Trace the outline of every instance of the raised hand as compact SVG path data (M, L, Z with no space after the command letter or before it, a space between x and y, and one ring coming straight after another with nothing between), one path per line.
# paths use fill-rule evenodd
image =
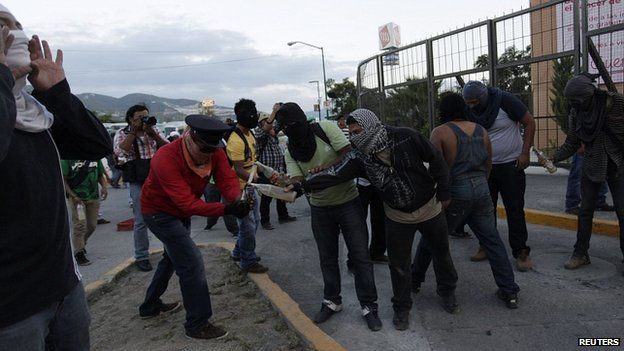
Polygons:
M65 73L62 65L63 61L63 54L61 50L57 50L56 60L53 57L49 45L45 40L41 42L38 36L35 35L29 42L29 48L32 72L29 74L28 79L35 90L42 91L46 91L65 79Z

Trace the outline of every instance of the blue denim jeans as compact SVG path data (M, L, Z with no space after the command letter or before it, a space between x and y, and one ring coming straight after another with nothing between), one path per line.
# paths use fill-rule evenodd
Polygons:
M495 211L490 197L487 179L483 176L457 180L453 180L451 191L452 200L445 212L449 232L457 229L466 222L475 234L486 253L497 286L507 294L516 293L520 290L515 281L513 270L504 245L496 228ZM419 243L412 267L412 280L420 282L424 282L425 274L431 261L431 256L424 236Z
M583 156L576 153L572 158L571 166L567 182L567 186L565 208L567 211L580 206L581 202L581 177L583 161ZM606 195L608 191L607 182L601 184L596 203L597 208L606 204Z
M362 306L376 306L377 296L373 267L368 248L368 230L365 220L364 212L360 200L357 198L341 205L319 207L311 205L311 222L313 234L318 248L320 263L324 284L324 299L329 300L337 304L341 304L341 280L338 260L339 246L339 237L341 230L348 249L348 255L354 266L355 286L357 296Z
M60 301L54 303L45 309L19 322L0 329L0 351L20 351L69 350L73 351L90 350L89 330L90 318L82 282L78 282L68 295Z
M196 331L206 325L212 314L211 303L202 256L200 251L190 236L190 219L182 219L162 213L145 215L145 221L150 229L158 239L162 241L165 251L162 258L157 267L152 280L147 290L145 299L139 311L149 314L156 312L162 303L160 298L167 288L169 280L175 271L179 278L181 292L186 315L185 329L191 332Z
M257 257L255 252L256 244L256 233L260 223L260 214L259 210L260 202L257 195L254 192L254 201L253 208L246 217L237 220L239 229L236 245L232 253L232 256L241 258L240 263L240 267L244 269L252 265L257 262Z
M130 185L129 192L130 190L130 196L132 200L133 215L134 219L134 237L135 257L136 261L149 259L149 245L148 230L143 218L141 211L140 199L141 195L142 184L138 183L129 183Z

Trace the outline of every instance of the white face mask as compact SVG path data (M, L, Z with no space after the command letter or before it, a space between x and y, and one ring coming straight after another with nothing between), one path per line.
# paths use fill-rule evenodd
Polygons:
M19 67L28 66L31 62L30 58L30 54L28 50L28 45L29 39L26 35L22 30L10 30L9 32L15 37L14 42L8 50L7 57L7 64L10 69L13 69Z

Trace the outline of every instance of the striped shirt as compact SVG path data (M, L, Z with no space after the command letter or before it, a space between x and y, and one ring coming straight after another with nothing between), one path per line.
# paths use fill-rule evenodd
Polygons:
M609 93L610 104L611 106L605 120L605 125L591 144L586 144L582 171L591 181L599 183L603 182L607 176L607 167L610 160L615 163L620 173L624 175L624 95L613 93ZM576 112L572 110L569 117L569 131L565 142L554 155L554 161L558 162L572 156L578 150L581 145L581 140L574 130L574 126L576 126ZM605 131L610 131L610 135Z
M256 151L259 162L272 168L279 172L286 173L286 167L284 155L277 136L272 136L260 128L255 131L256 141Z
M142 137L136 137L135 139L137 143L141 159L151 159L154 155L157 150L157 144L156 140L150 137L144 133ZM117 131L114 138L114 152L117 157L122 158L127 162L135 159L135 150L134 145L129 152L120 148L120 144L125 140L127 136L127 132L125 128ZM156 127L152 127L156 133L160 133Z

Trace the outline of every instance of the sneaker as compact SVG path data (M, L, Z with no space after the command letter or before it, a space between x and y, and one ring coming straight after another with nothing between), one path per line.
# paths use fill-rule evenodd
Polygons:
M420 292L421 286L421 282L417 281L413 279L412 280L412 284L411 289L412 293L417 294Z
M83 250L83 251L76 252L74 256L76 261L79 266L86 266L91 264L92 262L87 259L85 253L86 255L86 251Z
M517 260L517 267L520 272L526 272L532 269L533 268L533 264L530 257L529 256L529 251L526 249L522 249L518 255Z
M208 340L209 339L219 339L225 337L228 333L228 332L219 327L215 326L208 322L204 327L192 332L187 330L185 333L187 337L191 338Z
M378 316L378 311L377 307L373 306L364 306L362 309L362 314L366 321L368 328L372 331L377 331L381 330L382 326L382 323Z
M463 231L459 232L457 231L453 231L449 233L449 235L450 237L460 239L467 239L471 238L471 237L470 233Z
M262 265L257 262L256 262L251 265L245 268L240 269L244 272L249 273L264 273L268 271L269 269L266 267Z
M409 311L395 311L394 314L393 319L393 323L396 330L407 330L409 327Z
M584 265L588 265L591 263L588 254L581 254L573 253L571 257L565 262L564 267L566 269L571 270L579 268Z
M170 303L162 303L160 306L159 310L158 310L154 313L150 314L146 314L141 312L139 314L141 319L149 319L157 316L161 313L172 313L176 312L180 310L182 305L181 305L179 301L178 302Z
M517 309L518 307L518 300L517 295L516 293L510 294L506 293L499 289L496 294L497 297L504 302L505 302L506 307L510 309Z
M314 317L313 316L313 321L317 324L323 323L333 316L336 313L342 311L342 304L336 304L329 300L323 300L322 306L320 311L316 313Z
M565 213L572 215L578 216L579 214L580 208L578 207L574 207L565 210Z
M107 224L111 222L103 218L101 218L97 220L97 224Z
M262 228L265 230L273 230L275 229L270 222L264 222L266 223L261 223Z
M389 261L388 257L385 255L381 255L379 256L371 256L371 261L374 263L383 264L387 264Z
M611 212L615 211L615 207L606 203L602 205L596 207L596 210L599 211Z
M458 314L460 311L454 292L447 296L442 296L443 307L448 313L453 314Z
M231 259L236 262L240 262L241 260L240 256L230 256ZM256 256L256 260L257 262L261 261L261 257L260 256Z
M295 221L298 219L296 217L288 216L280 219L278 219L278 223L281 224L283 224Z
M153 268L149 260L146 259L144 260L135 261L135 264L138 269L145 272L150 271L153 269Z
M470 260L474 262L477 262L482 261L487 259L487 257L484 249L483 249L480 245L476 254L470 257Z

